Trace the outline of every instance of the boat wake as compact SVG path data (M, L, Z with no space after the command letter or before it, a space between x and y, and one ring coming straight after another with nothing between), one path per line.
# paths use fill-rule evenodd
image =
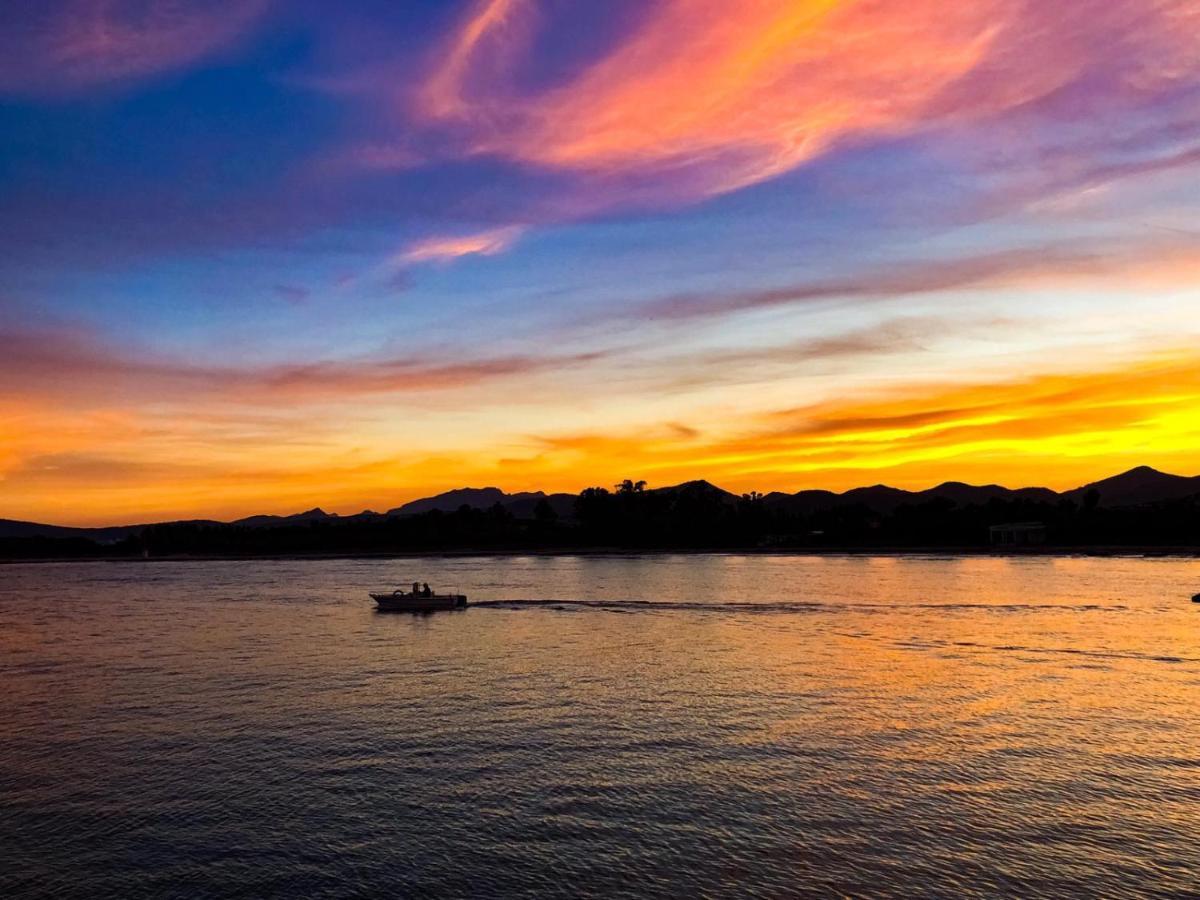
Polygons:
M912 609L955 610L988 610L1000 612L1047 610L1086 612L1095 611L1125 611L1128 606L1117 604L1045 604L981 603L869 603L800 601L720 602L632 600L628 599L597 600L529 599L487 600L470 603L471 608L514 609L540 608L561 610L590 609L631 612L642 611L690 611L724 613L815 613L845 610L869 610L880 611Z

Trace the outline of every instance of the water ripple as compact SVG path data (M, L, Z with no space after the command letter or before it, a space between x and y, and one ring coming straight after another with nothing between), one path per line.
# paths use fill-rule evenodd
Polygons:
M1163 600L1195 593L1196 565L1180 560L803 558L683 555L657 557L311 561L0 566L0 897L432 897L1193 896L1200 857L1193 834L1200 795L1200 626L1191 603ZM375 616L365 593L413 574L484 600L460 615Z

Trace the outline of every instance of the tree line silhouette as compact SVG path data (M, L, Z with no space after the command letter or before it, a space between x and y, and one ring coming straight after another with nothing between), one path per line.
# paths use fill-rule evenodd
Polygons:
M561 516L545 498L537 503L530 517L517 517L499 503L487 510L463 506L453 512L433 511L411 516L314 520L259 527L233 524L171 523L150 526L117 542L104 545L84 538L9 538L0 540L0 556L11 558L317 555L459 551L654 550L851 550L937 548L971 551L989 548L989 527L1000 523L1035 522L1044 526L1045 545L1057 548L1200 547L1200 504L1197 497L1134 507L1105 508L1094 490L1077 501L1061 497L1053 502L1024 498L997 498L964 506L942 497L919 503L902 503L886 513L860 502L836 503L810 512L797 512L754 492L736 496L699 481L671 489L648 490L645 481L628 479L613 487L589 487L576 496L572 515Z

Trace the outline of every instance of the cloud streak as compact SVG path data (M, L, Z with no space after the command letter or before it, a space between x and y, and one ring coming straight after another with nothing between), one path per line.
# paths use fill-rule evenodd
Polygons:
M475 233L455 236L436 236L414 242L397 254L392 262L401 266L422 263L446 263L462 257L473 256L491 256L501 253L509 248L520 238L524 229L519 226L507 226Z
M37 3L13 4L0 37L0 91L42 94L69 94L91 87L119 83L186 67L230 45L254 24L267 7L267 0L232 0L218 4L188 0L45 0Z
M670 422L595 431L550 433L530 438L486 434L469 448L449 446L437 457L427 449L360 451L358 437L328 421L311 420L301 407L272 425L269 414L240 419L229 412L206 414L201 406L189 419L164 423L156 415L94 411L80 413L0 399L0 480L4 480L5 513L92 522L160 514L226 516L326 503L349 513L363 507L387 505L397 484L431 485L474 480L499 481L509 488L575 489L635 475L658 485L704 476L734 490L794 490L804 487L844 488L881 480L907 487L923 487L945 480L948 471L965 480L1065 487L1106 475L1122 464L1149 464L1194 471L1200 426L1193 412L1200 401L1200 356L1188 349L1163 351L1114 366L948 385L904 380L872 393L724 418ZM323 372L275 372L266 399L291 397L291 377L340 385L343 378ZM349 386L374 390L375 376L355 374ZM70 509L53 514L63 492L70 492Z
M475 127L473 151L503 154L523 161L605 175L668 172L698 196L725 192L779 174L819 154L849 131L893 129L912 118L943 88L978 64L992 38L990 4L940 4L923 0L904 5L756 0L735 6L710 0L669 0L656 6L624 41L569 83L530 95L515 94L510 85L478 84L469 79L474 64L495 71L494 60L477 58L485 52L513 54L511 40L488 34L511 20L513 3L488 2L464 25L446 64L431 76L422 109L437 119L464 120ZM882 48L876 34L896 43Z
M166 358L135 349L117 348L80 329L36 332L0 330L0 397L53 397L63 402L92 403L110 401L124 403L176 400L209 396L253 404L282 400L318 402L330 400L428 392L478 386L495 380L534 375L587 365L603 358L603 353L516 355L477 359L441 359L425 356L394 356L243 367L206 365Z
M735 190L787 172L848 140L900 135L1026 109L1067 92L1081 93L1092 106L1113 108L1147 103L1197 79L1200 19L1189 0L1087 0L1056 6L1018 0L915 0L902 4L865 0L751 0L733 5L719 0L665 0L638 17L619 41L567 80L533 88L523 87L521 62L532 54L535 16L552 17L552 9L526 0L485 0L465 20L413 103L416 116L452 129L468 153L498 155L524 163L572 171L646 191L654 180L665 198L693 200Z
M795 490L803 487L846 488L883 479L898 486L924 487L944 481L950 465L956 477L984 482L1041 483L1054 487L1070 486L1111 473L1113 467L1151 462L1193 471L1200 424L1193 412L1200 399L1200 359L1193 350L1167 350L1108 369L1036 374L1022 379L994 380L951 386L918 382L900 383L866 398L837 399L817 404L763 412L725 435L675 434L649 428L620 433L550 435L541 439L549 460L570 459L571 469L599 478L638 475L660 484L703 476L735 490Z
M904 261L848 276L799 282L771 289L671 296L650 303L633 313L633 317L672 321L712 317L795 305L851 301L885 300L914 295L1043 283L1063 285L1106 277L1152 279L1161 284L1188 284L1200 270L1200 243L1177 239L1150 241L1137 245L1091 242L1017 248L950 259Z

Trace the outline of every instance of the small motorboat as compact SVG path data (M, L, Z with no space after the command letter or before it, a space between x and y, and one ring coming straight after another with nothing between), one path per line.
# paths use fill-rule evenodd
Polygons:
M1197 594L1192 597L1192 603L1200 603L1200 593Z
M426 612L464 608L467 604L466 595L456 594L440 594L427 589L408 591L398 589L391 592L371 592L370 596L376 603L378 612Z

